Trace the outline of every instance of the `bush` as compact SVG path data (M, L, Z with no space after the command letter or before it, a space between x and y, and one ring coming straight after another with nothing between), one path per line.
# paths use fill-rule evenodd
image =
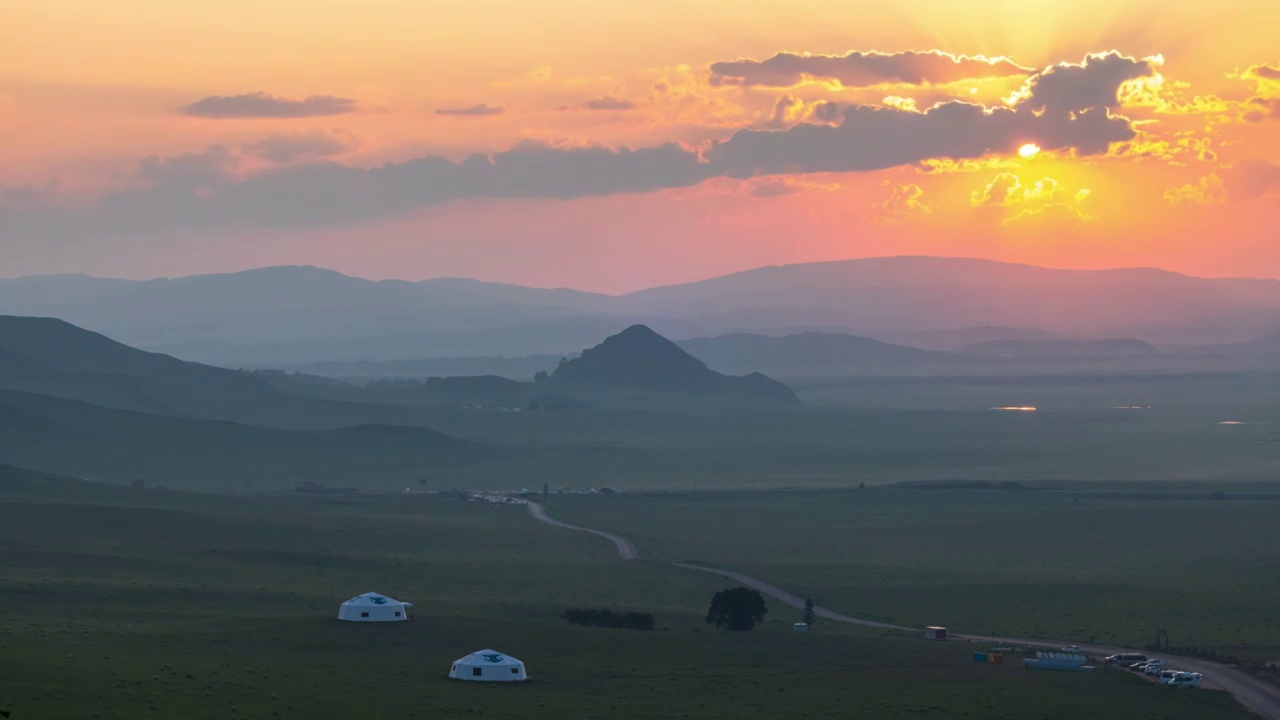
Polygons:
M572 624L589 627L602 627L639 630L653 630L655 626L655 619L650 613L628 612L617 612L607 609L568 609L563 613L562 617Z

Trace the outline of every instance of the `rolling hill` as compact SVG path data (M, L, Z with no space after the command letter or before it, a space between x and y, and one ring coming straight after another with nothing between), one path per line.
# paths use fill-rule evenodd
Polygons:
M961 355L924 350L881 342L870 338L830 333L804 333L778 337L741 333L708 338L698 338L678 342L680 347L718 371L733 373L754 369L776 376L815 375L848 375L879 368L898 368L908 365L931 365L942 366L972 363L972 359Z
M80 402L0 389L0 463L76 477L118 482L142 479L148 484L185 489L226 491L241 488L285 488L300 480L336 480L355 485L379 485L411 479L426 469L504 458L510 452L480 443L468 442L423 428L377 425L310 431L270 429L229 422L199 421L105 408Z
M0 316L0 388L56 396L113 408L192 418L230 418L244 413L247 408L285 399L285 393L265 380L243 372L186 362L164 355L140 351L57 319L47 318Z
M760 373L738 376L731 376L718 373L674 343L642 325L634 325L594 346L583 351L579 357L563 361L550 377L549 385L558 388L621 388L654 392L751 400L799 402L794 393L787 386Z

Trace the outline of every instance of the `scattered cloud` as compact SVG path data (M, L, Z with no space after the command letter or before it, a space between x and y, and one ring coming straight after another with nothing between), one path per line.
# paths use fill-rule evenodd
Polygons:
M1105 153L1114 144L1136 138L1130 119L1112 112L1120 84L1152 68L1149 62L1110 54L1089 56L1079 65L1061 64L1027 80L1025 93L1015 105L992 107L954 100L938 103L923 111L876 105L803 104L783 99L774 109L788 123L799 114L808 119L784 129L743 129L700 147L671 143L638 148L564 147L526 141L494 155L474 155L458 162L434 154L366 169L334 163L301 164L243 176L237 155L221 145L200 153L143 159L138 174L145 186L107 194L95 207L71 214L44 213L40 206L5 212L6 234L54 235L165 232L174 228L299 227L361 220L458 200L485 198L570 198L686 187L717 177L748 179L766 176L868 171L906 165L929 168L928 162L987 162L994 156L1012 156L1023 143L1084 156ZM251 152L281 164L307 156L323 157L339 151L329 138L270 138ZM714 109L687 72L671 71L654 91L654 105L668 102L676 110L700 103L699 114ZM887 219L928 212L918 185L899 185L880 208ZM437 113L487 116L502 109L480 105ZM783 192L778 186L760 192Z
M178 110L183 114L195 117L219 119L252 118L303 118L339 115L355 112L358 104L353 99L331 96L317 95L298 100L279 97L263 92L227 96L211 96L185 106Z
M1143 133L1133 140L1116 145L1111 152L1111 156L1137 160L1157 159L1171 164L1184 166L1191 160L1202 162L1216 162L1219 154L1213 149L1214 143L1213 139L1185 134L1181 136L1168 139L1159 138Z
M1059 186L1058 181L1045 177L1028 186L1023 185L1019 177L1012 173L1005 172L999 174L981 190L972 192L970 197L971 205L976 207L987 206L1009 206L1017 203L1036 202L1048 202L1053 200Z
M471 106L458 108L439 108L435 110L435 115L448 116L477 117L493 116L505 113L505 108L501 106L493 106L483 103Z
M1041 227L1049 229L1061 229L1065 227L1078 226L1093 219L1079 208L1064 202L1053 202L1026 209L1006 219L1001 223L1004 227L1011 228L1028 229Z
M897 184L889 183L891 189L889 197L880 202L877 207L879 218L885 222L896 223L905 222L932 213L933 208L923 201L923 190L917 184Z
M275 164L286 164L299 160L312 160L339 155L352 149L355 145L354 138L345 133L314 130L306 133L288 134L274 134L244 146L244 151Z
M589 100L582 104L582 108L590 110L611 111L627 110L634 109L637 105L631 101L610 96L604 96L602 97Z
M886 84L941 84L976 78L1030 75L1033 69L1020 66L1007 58L959 55L932 50L889 53L852 51L844 55L833 55L781 52L765 60L741 58L733 61L711 63L710 68L713 84L743 86L792 87L809 80L830 81L846 87L868 87Z
M1259 159L1251 159L1220 166L1211 173L1195 182L1167 191L1163 197L1172 204L1194 203L1205 204L1218 204L1241 201L1273 194L1280 189L1280 165Z
M1280 67L1258 64L1247 69L1240 77L1255 83L1256 95L1246 100L1242 105L1243 110L1242 117L1248 122L1259 122L1280 120Z

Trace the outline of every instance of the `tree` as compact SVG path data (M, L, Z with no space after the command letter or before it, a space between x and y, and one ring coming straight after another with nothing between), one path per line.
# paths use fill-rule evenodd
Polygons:
M812 625L815 621L814 602L812 596L808 596L805 601L803 613L803 622L808 625Z
M534 379L535 383L541 383L547 381L549 377L548 371L539 371L534 375Z
M739 587L717 592L713 597L705 621L719 628L727 626L729 630L742 631L751 630L756 624L762 621L767 611L763 598L758 591L744 587Z
M539 404L535 401L530 401L526 408L526 411L531 412L538 412L541 408Z

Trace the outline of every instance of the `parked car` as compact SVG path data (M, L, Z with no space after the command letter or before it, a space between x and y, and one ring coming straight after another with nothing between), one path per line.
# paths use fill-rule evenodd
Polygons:
M1183 674L1179 671L1167 669L1161 671L1158 678L1159 682L1167 684L1168 681L1181 674Z
M1150 660L1143 669L1144 673L1148 675L1159 675L1164 669L1164 664L1162 660Z
M1202 674L1198 673L1183 672L1178 674L1164 684L1168 686L1173 687L1200 687L1203 680Z
M1138 662L1144 662L1148 659L1144 654L1138 653L1121 653L1107 657L1105 661L1107 665L1117 665L1121 667L1127 667L1132 664Z
M1144 660L1139 662L1135 662L1129 665L1127 669L1140 672L1145 669L1146 664L1150 661Z
M1061 648L1062 653L1063 652L1080 654L1081 652L1080 647L1075 645L1069 645Z

